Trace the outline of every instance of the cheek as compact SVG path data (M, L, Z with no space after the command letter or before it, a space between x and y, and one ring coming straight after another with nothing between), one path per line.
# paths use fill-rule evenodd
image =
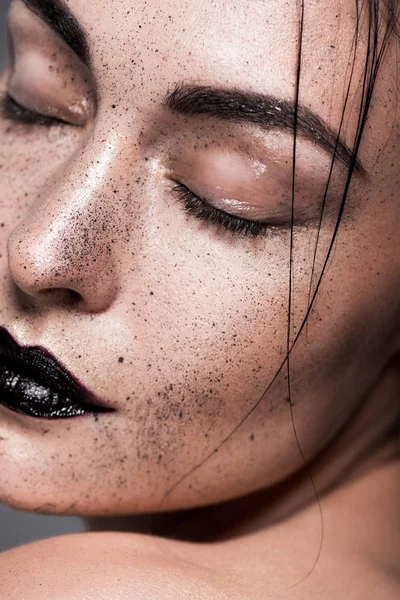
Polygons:
M16 225L23 220L44 187L46 182L50 180L53 174L58 173L62 167L80 144L81 136L71 128L65 128L56 126L49 128L18 125L0 120L0 213L7 232L11 232ZM1 235L1 241L5 240L5 236Z
M125 290L112 323L124 322L124 362L118 374L125 372L125 380L130 400L120 404L122 409L136 416L141 410L149 426L141 435L147 435L151 428L158 439L165 433L169 444L178 438L166 433L174 426L187 433L207 435L214 444L225 436L243 416L253 400L263 391L266 382L277 369L284 353L286 328L287 287L277 263L260 276L258 260L240 258L240 253L226 248L216 251L203 252L201 237L197 239L181 230L179 239L159 240L161 252L147 252L146 259L136 256L137 266L134 274L124 276ZM160 423L159 415L163 413L161 432L155 433L154 423ZM130 384L134 372L136 385L133 400ZM150 417L148 404L142 398L152 398L151 411L154 420Z
M9 201L24 197L24 205L28 205L33 202L34 197L43 186L44 182L66 162L79 144L79 135L65 128L56 126L49 128L29 127L0 121L0 133L2 141L0 152L0 158L2 166L1 178L2 198L6 197Z
M283 239L260 243L257 251L248 239L244 242L233 238L227 244L225 233L205 232L203 226L179 218L174 232L160 225L157 244L146 245L145 256L135 254L129 274L124 274L125 289L121 298L119 310L128 309L124 318L132 340L130 353L137 357L153 355L152 367L164 372L164 377L172 383L183 380L203 395L224 395L228 389L240 398L246 391L250 397L262 382L276 371L284 354L286 341L288 273L287 240ZM238 416L237 407L230 402L228 425Z

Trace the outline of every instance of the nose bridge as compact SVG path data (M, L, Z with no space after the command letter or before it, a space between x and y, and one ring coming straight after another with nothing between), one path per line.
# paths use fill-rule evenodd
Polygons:
M86 145L80 155L74 162L74 170L73 175L77 174L81 185L80 189L83 191L88 201L92 200L92 196L101 193L101 189L112 176L112 172L115 160L118 155L122 141L122 136L118 136L117 132L111 131L105 139L101 135L96 138L92 137L92 142ZM79 194L79 189L74 190Z
M91 137L62 170L55 175L23 221L11 234L8 245L9 264L12 276L19 287L29 295L44 297L43 292L57 289L72 290L88 301L89 297L103 308L110 303L117 289L117 275L114 265L111 240L118 218L114 190L118 167L118 158L123 150L124 138L113 130L104 135L94 130Z

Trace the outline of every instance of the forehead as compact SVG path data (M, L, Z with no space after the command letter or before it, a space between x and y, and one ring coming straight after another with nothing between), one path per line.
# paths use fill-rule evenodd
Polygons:
M233 86L263 92L289 99L293 99L297 62L299 37L300 5L292 0L144 0L69 0L68 6L88 32L95 72L105 91L111 88L135 95L137 101L148 102L149 94L156 96L164 94L166 88L182 81L189 81ZM302 101L325 117L329 116L335 121L335 103L332 99L332 90L338 86L343 90L355 29L354 3L346 0L305 0L302 64Z

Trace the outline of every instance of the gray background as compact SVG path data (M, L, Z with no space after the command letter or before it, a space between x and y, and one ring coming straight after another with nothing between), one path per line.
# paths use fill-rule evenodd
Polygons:
M6 41L5 24L5 16L9 2L9 0L0 0L0 62L3 63L4 58L6 51L7 45Z
M0 506L0 552L15 546L31 541L63 533L83 531L85 529L82 521L76 518L34 515L15 511L5 507ZM3 66L6 54L7 44L5 22L8 0L0 0L0 66Z

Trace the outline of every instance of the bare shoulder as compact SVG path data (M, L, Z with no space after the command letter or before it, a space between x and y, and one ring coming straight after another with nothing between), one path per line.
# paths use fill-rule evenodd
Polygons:
M300 585L273 593L265 580L245 582L243 577L231 578L217 559L209 561L207 567L199 560L190 545L147 536L110 532L75 534L57 537L26 545L0 554L0 578L1 600L81 600L276 600L310 600L347 598L345 600L398 600L400 596L400 582L395 574L375 569L367 569L361 566L355 568L354 561L338 561L309 578Z
M158 538L120 533L103 532L66 535L28 544L0 554L1 600L20 600L25 597L34 600L178 600L195 598L199 600L239 600L239 595L219 581L217 573L198 564L189 557L184 559L180 544Z

